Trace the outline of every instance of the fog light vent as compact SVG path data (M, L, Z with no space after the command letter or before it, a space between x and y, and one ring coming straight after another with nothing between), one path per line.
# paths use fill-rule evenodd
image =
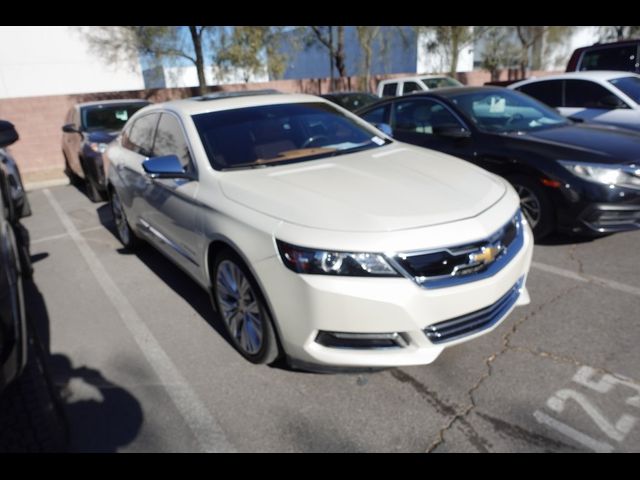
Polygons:
M326 332L320 331L316 338L316 342L326 347L350 349L377 349L400 348L408 347L409 343L405 335L397 332L389 333L356 333Z

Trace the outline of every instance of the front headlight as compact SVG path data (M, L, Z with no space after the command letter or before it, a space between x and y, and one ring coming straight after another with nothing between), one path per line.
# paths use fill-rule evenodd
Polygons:
M108 144L104 143L98 143L94 142L89 144L90 148L95 152L99 153L103 153L106 151Z
M351 276L399 276L382 255L377 253L366 253L326 251L300 247L276 240L277 247L284 264L291 270L297 273Z
M567 161L558 161L561 165L572 173L584 179L594 182L609 185L614 185L632 188L640 188L640 167L624 165L615 165L597 164Z

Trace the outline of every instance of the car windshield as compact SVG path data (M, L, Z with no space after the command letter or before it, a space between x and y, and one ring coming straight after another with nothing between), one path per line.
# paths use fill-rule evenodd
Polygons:
M148 104L143 102L138 103L110 105L98 105L82 108L82 126L84 130L89 131L101 130L116 131L121 130L129 118L136 112Z
M338 155L382 146L391 141L379 137L373 129L365 126L339 111L331 104L319 103L294 103L262 106L205 113L194 115L193 119L211 164L217 170L252 167L304 161Z
M640 77L635 77L630 76L609 80L609 82L628 96L635 102L640 105Z
M463 84L456 80L450 77L439 77L437 78L421 78L422 82L430 89L442 88L447 87L452 87L463 86Z
M479 129L487 132L498 133L524 132L533 131L569 124L570 122L552 109L532 98L518 92L506 90L499 91L493 90L480 90L469 93L453 94L447 97L476 124Z

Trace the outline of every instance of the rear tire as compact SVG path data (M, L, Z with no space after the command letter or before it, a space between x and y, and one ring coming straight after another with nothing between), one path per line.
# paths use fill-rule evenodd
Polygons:
M105 199L98 186L98 182L94 171L96 167L88 167L85 161L82 161L82 168L84 173L85 179L85 187L86 193L88 197L92 202L96 203L104 201Z
M220 252L216 257L212 269L213 298L222 322L232 344L244 358L255 364L271 364L280 358L280 350L272 319L263 296L254 278L239 256L227 249Z

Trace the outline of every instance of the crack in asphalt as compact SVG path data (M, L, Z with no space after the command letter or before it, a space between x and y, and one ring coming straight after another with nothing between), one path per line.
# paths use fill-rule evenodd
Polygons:
M520 320L516 321L508 332L503 335L502 340L503 348L497 352L494 352L485 359L486 371L468 391L469 404L460 412L453 416L450 420L438 433L436 438L432 444L427 448L426 453L431 453L444 443L444 435L453 428L456 423L464 420L466 423L466 418L477 406L474 394L493 373L493 364L497 358L509 351L519 348L511 345L511 338L517 331L520 326L524 323L537 315L548 306L555 303L563 297L575 290L582 287L582 285L577 285L570 288L565 289L554 297L549 301L541 305L536 309L523 316Z
M444 416L452 415L448 421L438 432L435 439L430 446L426 449L426 453L432 453L445 442L444 436L458 423L468 430L467 438L479 451L488 452L491 445L489 441L478 434L466 417L477 408L475 393L493 373L493 364L497 358L510 351L527 353L542 358L578 367L589 366L601 374L607 374L620 379L640 383L636 380L621 376L604 368L594 367L574 358L521 346L515 346L511 344L511 339L523 324L542 312L546 307L553 304L574 291L586 285L580 284L563 290L551 299L513 323L512 327L502 336L502 349L489 355L485 359L486 371L467 392L469 403L462 409L457 408L442 401L435 392L428 390L426 386L413 377L399 369L392 371L392 376L397 380L410 385ZM517 437L534 444L540 446L541 440L548 441L548 445L572 449L568 445L528 431L516 425L508 424L509 428L505 428L506 422L500 421L501 429L505 431L515 432ZM584 280L587 285L597 285L598 281L585 274L583 261L576 255L577 244L573 244L568 251L568 255L577 267L577 272ZM480 417L486 420L491 418L485 414L477 413ZM494 426L498 424L498 419L491 419L497 421L491 422Z
M578 272L581 276L585 276L584 267L582 260L579 259L576 255L577 244L572 244L568 252L569 257L572 261L576 263L578 267ZM585 278L590 284L591 280L586 277Z

